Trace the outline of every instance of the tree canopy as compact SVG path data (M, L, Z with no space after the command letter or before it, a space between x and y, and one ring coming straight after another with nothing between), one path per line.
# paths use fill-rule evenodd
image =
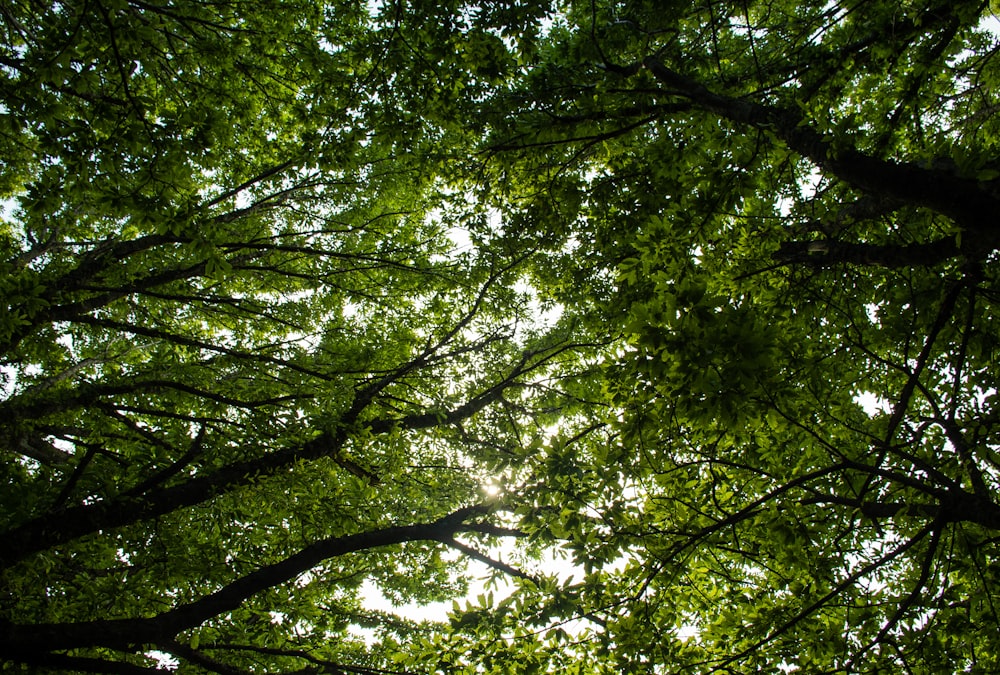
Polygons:
M0 658L8 670L117 673L994 672L1000 668L1000 439L997 257L1000 204L1000 47L987 2L606 1L545 3L91 0L85 3L6 2L0 9L0 148L2 152L0 432ZM485 562L505 585L456 607L448 622L417 622L366 605L369 584L397 603L464 598L467 560ZM545 571L538 559L564 554L573 576Z

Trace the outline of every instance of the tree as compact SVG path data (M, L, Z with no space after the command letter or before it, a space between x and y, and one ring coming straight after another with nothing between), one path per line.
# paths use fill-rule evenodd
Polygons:
M477 29L436 21L459 10L436 4L405 14L346 3L97 2L74 4L7 3L3 7L0 83L5 211L0 239L6 312L0 317L3 376L0 659L38 670L121 673L159 672L154 652L166 653L185 672L385 672L395 652L430 629L364 608L359 588L370 580L391 598L429 601L460 593L464 586L446 549L509 569L477 552L480 543L518 533L501 526L481 483L505 470L516 444L531 442L530 419L542 424L561 406L559 393L537 384L571 349L567 330L537 328L516 285L527 248L458 247L447 231L486 216L452 186L443 161L453 152L441 137L458 112L448 107L440 73L404 67L421 48ZM454 86L487 88L488 77L455 73ZM368 647L357 628L375 632Z
M533 223L560 240L561 254L535 277L555 299L590 309L593 323L620 326L623 341L603 358L604 425L551 440L545 478L522 493L523 528L561 543L581 566L574 581L523 591L467 627L472 647L503 635L524 641L527 651L570 650L598 672L992 672L998 669L1000 524L996 341L998 169L996 36L980 27L987 3L799 3L767 2L567 3L521 77L491 103L485 145L494 155L493 181L508 193L506 220ZM588 617L590 627L559 642L537 636L572 617Z
M4 364L0 654L6 665L71 672L155 672L154 650L169 654L182 672L841 672L994 672L999 666L996 258L998 201L996 37L980 26L987 3L867 0L811 6L784 0L554 3L90 2L80 5L4 4L0 71L5 315L0 317ZM452 598L465 588L450 552L483 560L514 581L514 593L457 611L450 632L365 609L358 589L367 578L395 600ZM483 554L499 536L567 552L577 566L572 580L525 572ZM552 326L538 320L535 304L562 312ZM480 484L499 475L505 489L489 499ZM377 631L370 646L356 634L359 625Z

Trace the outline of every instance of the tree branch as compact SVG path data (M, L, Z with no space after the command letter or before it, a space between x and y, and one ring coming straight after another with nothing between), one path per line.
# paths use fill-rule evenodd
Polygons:
M510 576L534 582L538 585L538 580L534 577L506 563L489 557L468 545L464 544L453 537L449 537L440 541L445 544L462 552L471 558L483 563L492 568Z
M413 671L391 670L365 666L350 665L318 658L304 650L275 648L253 645L231 644L217 644L210 647L206 647L202 649L225 651L247 651L263 655L291 657L302 659L320 667L322 671L299 671L303 672L328 672L334 675L341 675L345 673L351 673L359 675L416 675Z
M328 559L367 550L416 541L449 541L473 517L490 513L490 506L480 504L465 507L429 523L392 527L318 541L277 563L263 567L228 584L210 595L150 618L114 619L75 623L23 625L10 623L0 624L0 654L19 662L34 662L50 651L91 647L107 647L115 649L130 649L136 645L169 644L179 632L193 628L218 615L235 610L249 598L264 590L284 584Z
M784 264L806 264L825 267L841 264L846 264L892 268L923 266L930 267L960 256L961 252L953 237L947 237L926 243L897 245L889 244L848 243L830 239L787 242L783 243L772 257L775 261Z
M851 574L824 595L810 604L793 617L763 638L739 653L728 657L710 672L724 671L729 664L739 660L778 638L797 624L820 609L830 601L838 596L845 590L874 571L903 554L918 543L929 534L937 530L938 523L930 523L903 544Z
M322 432L307 442L270 453L258 458L224 466L207 475L195 476L179 484L150 491L141 497L125 495L40 516L0 534L0 570L32 554L99 530L119 527L194 505L273 473L296 462L331 457L348 471L377 482L377 476L341 454L342 448L354 430L354 426L376 392L387 386L390 380L383 379L362 391L362 396L332 426L335 430ZM496 401L524 375L538 368L571 346L562 345L541 354L526 351L504 378L463 405L440 413L420 413L397 419L377 419L362 423L373 434L386 434L397 428L416 430L452 424L472 416ZM434 351L435 346L394 372L397 378L411 370L410 366Z
M994 214L1000 210L998 200L981 187L978 181L959 177L949 170L931 168L912 163L877 158L848 147L806 125L800 115L789 110L760 104L714 92L699 82L669 68L656 58L648 57L643 62L646 69L673 93L697 104L703 109L731 121L768 131L784 142L788 147L845 182L862 191L930 209L945 215L972 235L962 239L962 251L978 258L995 249L1000 242L1000 233L994 225Z

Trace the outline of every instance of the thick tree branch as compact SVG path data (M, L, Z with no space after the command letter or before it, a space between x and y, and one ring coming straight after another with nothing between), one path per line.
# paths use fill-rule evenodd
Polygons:
M1000 242L1000 229L994 225L995 215L1000 209L1000 202L975 180L958 177L949 170L925 167L914 163L877 158L863 153L815 130L806 124L800 115L789 110L761 104L720 94L709 89L701 83L671 69L656 58L649 57L643 61L646 69L675 95L688 99L703 109L728 120L768 131L780 139L791 149L814 162L817 166L856 188L868 193L930 209L948 217L968 232L962 243L962 250L977 259L997 247Z
M504 391L515 385L519 378L539 367L569 347L564 345L541 355L526 351L504 378L463 405L456 408L435 413L420 413L397 419L378 419L359 422L359 418L378 392L390 383L382 378L377 389L367 388L333 426L335 430L323 432L307 442L270 453L258 458L228 465L207 474L190 478L181 483L134 495L129 491L117 497L91 504L76 506L35 518L0 534L0 569L9 566L35 553L96 531L120 527L207 501L219 495L243 486L297 462L329 457L352 473L377 483L377 476L344 455L342 450L358 423L363 424L371 434L386 434L397 428L415 430L447 425L469 418L500 399ZM409 372L404 365L397 373Z
M60 624L22 625L10 623L0 624L0 654L17 661L27 662L53 651L89 647L106 647L116 649L129 649L137 645L169 644L178 633L198 626L211 618L234 610L251 597L264 590L284 584L329 559L357 552L417 541L450 541L456 533L468 529L469 519L488 514L492 508L485 505L471 505L428 523L393 527L321 540L277 563L263 567L194 602L180 606L151 618L117 619Z
M346 425L336 432L325 432L305 443L268 454L258 459L230 464L207 475L193 477L179 484L150 491L139 497L122 496L90 504L77 506L35 518L0 535L0 568L9 566L32 554L99 530L116 528L207 501L218 495L248 484L263 475L269 475L298 461L337 456L349 435Z
M139 666L120 661L113 661L97 658L64 655L41 652L34 654L26 654L17 660L24 665L42 668L42 672L51 671L96 673L108 675L172 675L174 670L155 667ZM4 627L0 625L0 633Z
M926 243L902 245L890 244L886 245L842 242L830 239L788 242L782 244L774 255L775 261L784 264L806 264L824 267L845 264L893 268L923 266L933 266L954 258L961 253L953 236Z

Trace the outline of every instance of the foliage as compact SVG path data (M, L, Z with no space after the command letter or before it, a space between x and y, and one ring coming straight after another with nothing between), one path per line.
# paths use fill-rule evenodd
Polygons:
M1000 212L997 38L981 26L987 2L593 2L582 3L105 2L4 5L0 66L2 170L3 357L0 654L11 667L92 672L156 672L153 650L170 654L179 672L993 672L1000 668L997 342L996 213ZM462 560L483 559L512 584L455 609L451 626L418 624L364 608L361 586L368 579L397 602L462 596ZM567 555L573 578L503 562L486 554L500 536L520 539L520 554ZM503 480L495 499L481 485Z
M508 621L478 628L480 636L517 635L520 625L554 626L572 617L587 617L589 625L556 645L569 645L598 672L993 672L998 666L998 526L996 255L997 143L994 35L980 28L983 3L791 3L769 0L739 3L567 3L531 68L497 97L488 139L513 219L536 220L566 242L563 268L538 271L537 279L560 301L591 307L591 323L619 326L623 342L601 362L606 425L587 435L552 439L548 478L520 496L535 506L524 527L555 537L579 565L575 580L513 599Z
M485 217L452 184L442 135L458 114L439 85L486 89L490 78L457 70L452 76L404 66L421 48L475 34L473 26L444 26L436 19L458 10L435 4L407 16L348 3L282 2L102 2L4 4L2 78L4 175L2 361L2 618L0 652L10 666L89 672L154 672L156 650L186 673L389 668L393 654L431 628L368 611L361 590L367 580L394 600L428 602L463 592L460 566L442 548L462 553L511 532L500 528L481 484L510 463L513 444L531 442L528 420L550 418L560 395L532 385L567 353L567 331L536 328L517 283L523 250L460 248L462 223Z

